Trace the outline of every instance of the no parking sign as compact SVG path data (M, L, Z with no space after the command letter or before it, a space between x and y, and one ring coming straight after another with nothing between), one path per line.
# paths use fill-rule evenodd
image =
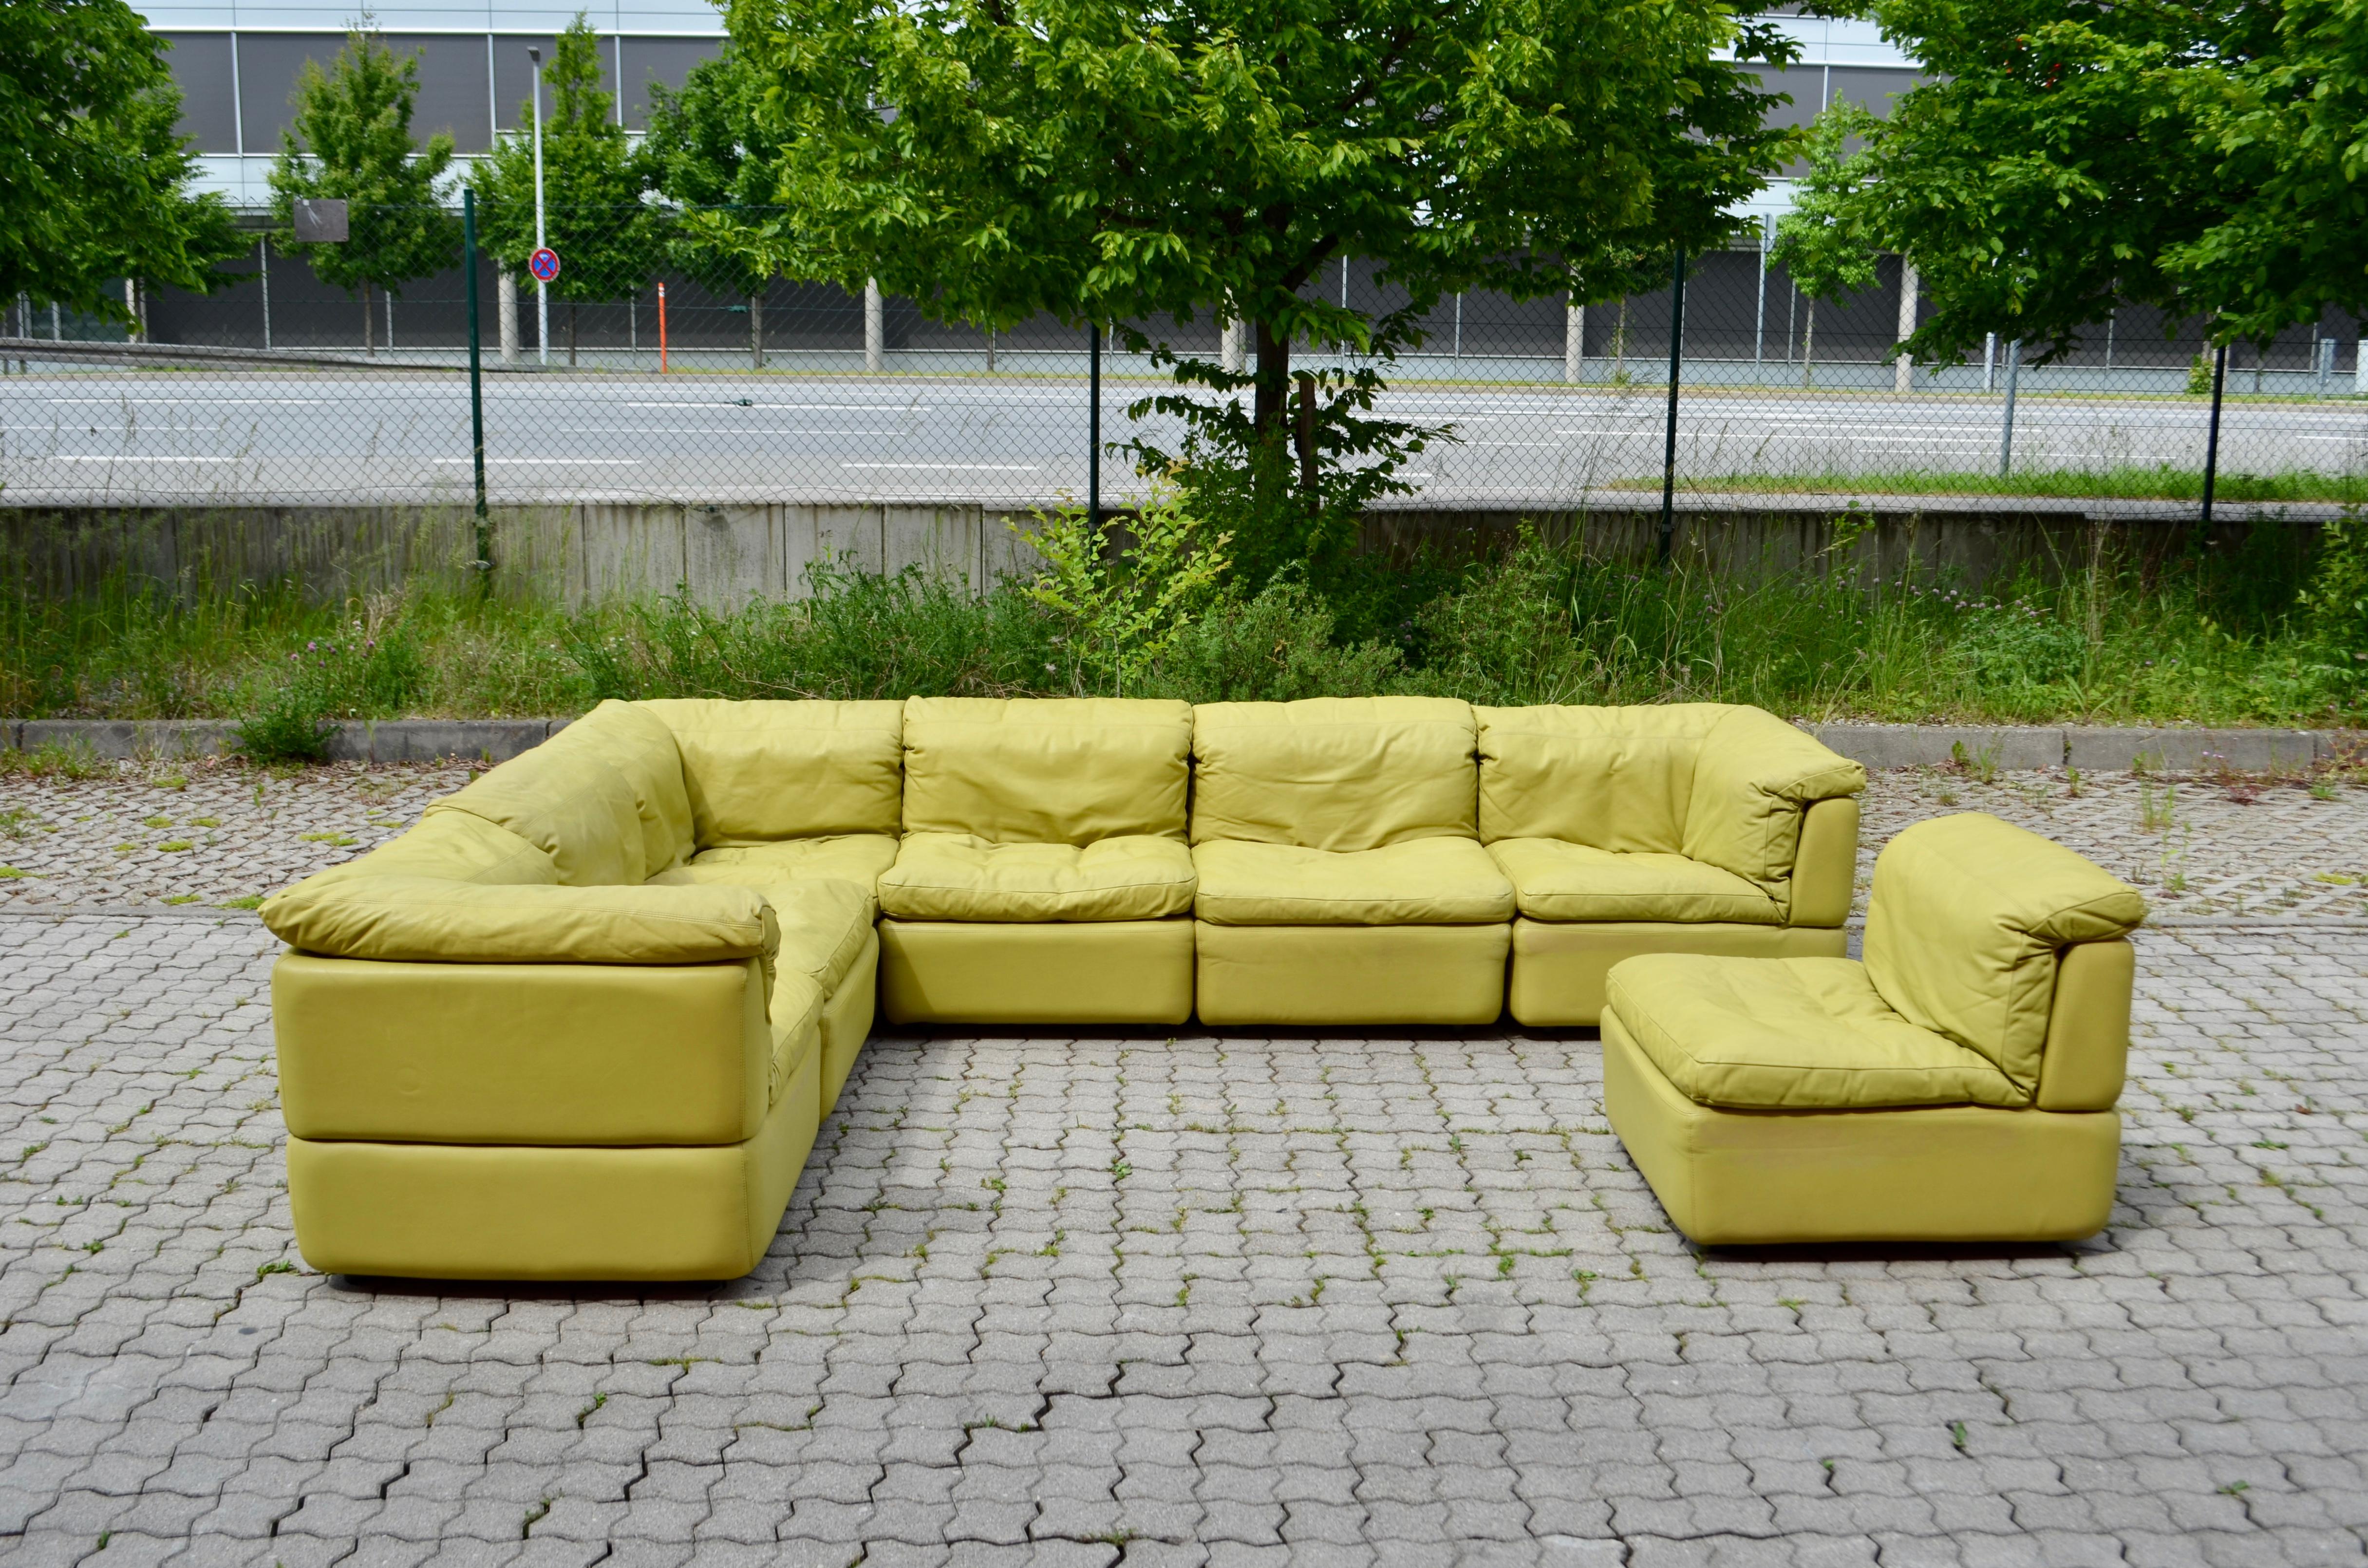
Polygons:
M561 270L560 259L554 250L546 246L536 249L529 258L529 270L537 280L546 283L555 280Z

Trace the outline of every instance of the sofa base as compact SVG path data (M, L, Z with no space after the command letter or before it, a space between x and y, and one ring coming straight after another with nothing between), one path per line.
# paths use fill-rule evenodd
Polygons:
M2078 1239L2101 1231L2110 1217L2117 1175L2120 1124L2117 1111L2055 1112L1967 1106L1858 1111L1736 1111L1703 1106L1684 1097L1633 1041L1615 1013L1602 1017L1605 1108L1613 1130L1678 1229L1699 1244L1724 1245L1865 1242L2030 1243Z
M905 921L890 918L879 922L881 1007L894 1023L1181 1025L1190 1017L1193 1005L1193 925L1188 918L1098 923L1019 924Z
M1611 967L1625 959L1653 953L1685 953L1728 957L1775 958L1845 957L1848 935L1840 928L1794 927L1724 923L1611 922L1542 922L1520 917L1513 925L1508 1009L1515 1020L1529 1027L1584 1027L1599 1025L1604 1014L1606 979Z
M810 1050L754 1136L740 1143L699 1146L610 1148L288 1141L290 1201L298 1244L307 1264L324 1272L416 1278L558 1280L685 1280L734 1278L753 1268L768 1251L814 1141L820 1116L823 1051Z
M826 1003L821 1020L821 1062L820 1114L825 1118L832 1112L871 1028L876 1013L880 942L876 932L868 937L864 948Z
M1200 922L1197 928L1198 1013L1203 1024L1306 1027L1345 1025L1468 1026L1493 1023L1502 1013L1510 927L1503 925L1360 926L1235 926Z

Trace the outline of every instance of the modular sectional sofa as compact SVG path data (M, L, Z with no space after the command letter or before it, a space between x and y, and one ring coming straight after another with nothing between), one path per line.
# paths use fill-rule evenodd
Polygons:
M2078 1239L2104 1228L2113 1199L2135 962L2129 934L2146 915L2141 895L2075 853L1989 815L1971 812L1919 823L1893 837L1876 861L1863 959L1750 960L1674 953L1634 958L1613 968L1602 1028L1606 1115L1679 1229L1703 1244L1897 1241L2023 1242Z
M1121 699L609 703L431 807L416 829L266 901L264 920L289 945L272 982L295 1223L305 1257L324 1271L439 1277L694 1278L736 1277L764 1255L806 1155L880 1009L897 1023L1360 1026L1599 1021L1613 964L1643 952L1839 959L1851 893L1862 770L1765 712L1736 707L1477 709L1444 699L1393 698L1204 705Z

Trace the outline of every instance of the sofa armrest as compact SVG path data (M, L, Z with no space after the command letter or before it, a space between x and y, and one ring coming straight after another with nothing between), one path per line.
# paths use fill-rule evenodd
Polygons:
M2059 1111L2109 1110L2115 1107L2125 1078L2135 973L2135 948L2127 938L2074 943L2059 951L2034 1104L2039 1109Z
M267 927L295 949L331 957L410 961L676 965L761 959L768 989L780 937L775 913L757 889L731 886L573 886L533 884L488 885L435 877L311 879L268 899L259 911Z
M1795 926L1830 928L1842 926L1848 919L1855 892L1861 812L1858 799L1846 796L1812 801L1802 812L1787 924Z
M1692 858L1719 867L1752 881L1778 902L1791 907L1798 892L1792 886L1801 848L1804 812L1823 801L1854 799L1866 787L1864 767L1836 754L1807 734L1759 709L1735 708L1704 738L1695 767L1683 833L1683 852Z

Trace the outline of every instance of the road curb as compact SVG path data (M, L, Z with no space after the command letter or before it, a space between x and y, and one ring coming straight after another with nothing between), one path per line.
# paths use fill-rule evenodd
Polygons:
M1836 752L1873 768L1941 766L1957 761L2010 770L2070 767L2090 771L2198 771L2224 767L2239 772L2267 772L2362 755L2368 734L2359 731L2058 726L1979 726L1804 723L1800 726ZM404 720L341 722L330 743L329 760L349 762L505 761L534 747L572 721L540 718L488 720ZM65 747L107 759L150 759L233 755L237 749L230 721L0 721L0 750Z

